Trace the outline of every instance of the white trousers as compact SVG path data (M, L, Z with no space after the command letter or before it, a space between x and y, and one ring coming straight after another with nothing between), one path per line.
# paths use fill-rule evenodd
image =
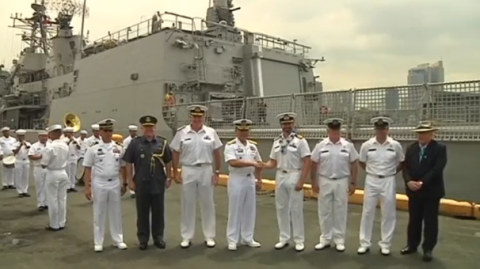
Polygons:
M102 246L104 242L105 227L108 212L108 219L111 237L114 243L118 244L123 242L122 220L121 207L121 186L119 178L114 178L108 181L108 179L96 177L92 181L92 188L95 194L93 198L93 214L94 244Z
M336 244L345 244L345 237L347 221L348 200L349 182L348 178L337 179L335 180L319 176L319 182L320 191L318 201L318 213L321 230L321 234L319 242L325 244L329 244L332 240Z
M213 239L216 234L215 209L214 198L214 187L212 181L213 172L211 164L198 167L186 166L182 166L182 177L183 181L182 188L182 210L181 233L182 239L186 240L190 240L194 237L196 216L196 207L197 197L199 198L202 226L205 239Z
M69 182L69 188L75 188L76 182L76 177L77 163L75 162L68 162L66 170L68 176Z
M48 211L50 223L50 227L56 229L65 226L66 222L67 191L70 185L68 177L65 170L50 170L46 169L46 191Z
M19 194L28 193L29 181L29 170L30 164L21 162L15 164L14 173L15 184L17 191Z
M240 243L240 239L244 242L249 243L253 241L254 235L256 212L256 206L255 179L253 175L230 174L228 184L229 209L228 213L227 234L227 242L236 244Z
M35 166L33 172L36 191L37 201L37 207L40 207L47 206L45 182L46 180L46 170L43 168L39 166Z
M135 191L134 190L130 190L129 188L129 192L131 195L135 194ZM135 174L133 170L132 173L132 178L134 174Z
M13 186L15 185L14 178L14 169L16 168L9 168L3 167L3 186Z
M296 191L295 187L301 175L301 171L293 171L284 173L279 169L276 174L276 181L275 198L277 217L278 224L280 233L279 237L279 241L285 243L289 241L291 237L291 230L293 230L293 239L295 243L303 243L305 239L304 232L303 202L304 195L303 191Z
M383 178L379 178L375 176L367 175L365 181L363 207L360 231L360 245L363 247L370 247L371 243L372 231L376 208L379 198L381 202L381 211L382 215L381 228L381 240L378 245L381 247L390 247L395 228L396 220L396 187L395 176L392 176Z

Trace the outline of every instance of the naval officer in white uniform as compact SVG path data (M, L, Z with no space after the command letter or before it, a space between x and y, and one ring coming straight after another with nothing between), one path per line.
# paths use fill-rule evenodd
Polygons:
M86 143L87 147L89 147L99 143L101 140L101 139L99 135L99 125L97 124L93 124L92 126L91 124L92 136L86 138Z
M28 194L29 180L29 175L30 161L28 155L29 150L31 146L31 143L25 140L26 130L20 129L16 131L18 141L13 144L13 152L16 157L14 172L15 185L20 197L30 197L30 194Z
M343 119L335 118L331 118L324 121L327 126L328 137L319 142L315 147L312 152L311 180L313 191L319 194L318 199L318 212L321 230L322 233L320 237L319 242L315 247L316 250L322 250L330 247L333 242L337 251L341 252L345 251L345 237L347 221L348 195L354 193L357 179L358 167L357 162L358 158L358 154L352 143L341 137L341 127Z
M375 129L375 136L362 144L360 151L359 161L360 165L366 172L364 191L363 209L360 230L360 246L357 252L361 255L369 251L371 244L372 231L376 208L379 198L381 202L382 223L381 221L381 240L379 243L381 254L386 256L390 254L390 247L395 228L396 220L396 180L395 175L400 171L405 158L401 144L397 141L388 136L389 125L393 123L392 119L385 117L375 117L371 121Z
M228 249L232 251L236 250L239 243L255 248L261 247L260 243L254 240L254 235L256 212L256 188L261 188L261 170L263 166L261 157L256 142L248 139L252 121L247 119L243 119L234 121L236 138L227 143L224 150L224 155L225 161L228 165L229 173L228 189L229 205L227 229L227 233Z
M69 176L70 188L66 192L77 192L76 187L75 189L76 183L76 177L77 163L81 148L77 140L74 136L74 129L71 127L67 127L63 129L64 133L64 140L67 144L69 148L69 156L67 164L67 175Z
M69 149L66 143L59 138L62 136L62 125L51 125L47 130L52 141L51 143L47 145L41 159L41 166L46 169L46 190L49 219L49 224L45 229L49 231L55 231L64 230L66 222L67 200L67 190L70 184L66 170L68 159Z
M211 248L216 247L214 239L216 231L214 193L214 186L218 184L220 170L222 163L221 151L222 143L214 129L204 125L204 117L207 110L206 106L196 105L192 105L188 107L191 117L191 124L178 129L176 134L169 147L173 150L173 168L177 182L182 182L182 211L181 232L182 240L180 244L181 248L188 248L194 236L195 228L195 222L196 202L198 196L201 210L202 224L206 247ZM181 177L177 171L177 167L181 167Z
M34 168L33 169L33 173L36 191L37 201L37 206L40 212L48 208L47 203L45 186L46 174L46 170L41 167L41 163L42 155L45 150L47 146L48 132L44 131L40 131L38 135L38 141L32 144L28 153L28 155Z
M300 135L293 132L295 124L296 113L290 112L278 114L277 117L282 129L282 133L273 143L270 155L270 160L264 164L264 168L272 169L276 168L277 170L275 179L276 183L275 198L278 224L280 232L279 241L275 246L276 249L282 249L289 245L289 241L291 237L291 230L293 230L293 240L295 243L295 250L299 252L305 250L304 243L305 238L304 231L303 202L304 195L303 190L303 186L310 170L310 156L311 154L307 140Z
M84 158L83 165L85 168L85 195L88 200L92 200L92 188L95 195L93 198L94 226L94 249L97 253L103 251L104 238L106 219L108 214L111 235L113 243L118 249L128 249L123 240L121 205L121 196L125 193L126 189L125 164L122 160L124 151L121 146L112 141L112 136L114 119L105 119L99 123L100 131L100 135L102 139L100 143L89 148L86 153ZM92 177L92 169L94 176ZM118 174L121 174L121 179Z
M133 139L137 137L137 135L138 127L135 125L130 125L128 126L129 132L129 136L123 140L123 146L125 151L132 140ZM129 190L130 196L131 198L135 198L135 191L133 190Z
M0 144L3 154L3 158L9 157L14 155L13 150L13 145L17 142L16 138L10 136L10 128L8 127L3 127L1 130L3 135L0 139ZM5 166L4 164L3 169L3 186L2 190L11 189L15 189L14 174L14 166Z

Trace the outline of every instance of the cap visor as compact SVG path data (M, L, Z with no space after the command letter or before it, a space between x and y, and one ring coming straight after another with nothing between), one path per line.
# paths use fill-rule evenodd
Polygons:
M152 123L146 123L142 124L142 126L153 126L156 124Z
M419 129L411 130L416 133L420 133L433 132L439 130L435 128L432 128L428 129Z

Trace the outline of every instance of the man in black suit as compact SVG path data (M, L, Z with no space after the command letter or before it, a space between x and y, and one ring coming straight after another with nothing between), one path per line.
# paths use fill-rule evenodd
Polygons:
M403 176L406 186L406 193L409 199L409 221L407 233L407 246L400 251L403 256L417 252L417 248L420 244L422 235L422 222L424 225L423 233L424 239L422 246L424 252L423 256L423 260L427 262L433 260L432 252L437 242L438 232L438 217L440 200L445 194L443 171L447 163L447 153L446 146L441 144L434 140L434 133L437 129L433 127L432 123L427 121L422 121L413 131L418 133L418 141L408 147L405 156L405 166L403 172Z

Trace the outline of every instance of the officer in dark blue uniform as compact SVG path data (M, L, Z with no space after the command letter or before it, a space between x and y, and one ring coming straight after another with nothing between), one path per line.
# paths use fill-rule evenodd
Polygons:
M165 139L156 135L156 127L157 119L152 116L142 116L139 121L142 127L143 135L133 139L126 150L123 158L126 163L127 175L130 189L136 191L137 225L137 235L139 242L139 250L146 250L148 247L148 243L150 236L150 212L151 214L151 223L152 237L155 246L161 249L166 247L164 240L164 231L165 223L164 219L165 191L170 185L172 177L172 165L171 167L172 156L170 148Z

